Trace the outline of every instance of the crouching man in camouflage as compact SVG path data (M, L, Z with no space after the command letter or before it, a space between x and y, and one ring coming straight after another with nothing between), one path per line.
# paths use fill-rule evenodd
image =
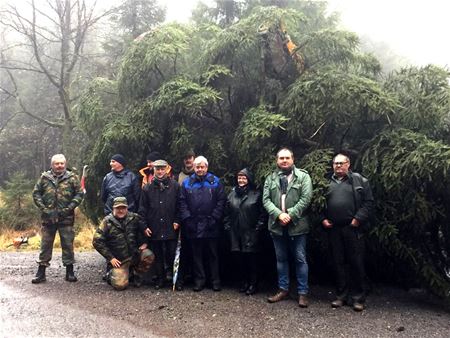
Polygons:
M125 197L116 197L113 201L113 212L105 217L95 233L93 239L93 247L112 264L112 268L108 274L108 282L117 290L123 290L129 285L130 275L133 277L135 285L139 287L142 274L148 271L153 263L155 258L154 254L148 249L142 234L138 232L140 227L141 219L139 215L128 211L128 205Z
M45 270L50 264L55 236L58 230L62 249L62 258L63 264L66 268L66 275L65 279L70 282L78 281L73 270L74 256L73 243L75 235L73 226L74 222L74 209L81 203L83 196L83 192L78 177L72 172L66 169L66 159L64 155L60 154L55 154L51 160L51 170L44 172L39 179L34 188L33 193L33 198L36 205L41 211L42 224L41 233L41 248L38 262L39 266L38 271L32 283L40 283L46 281L46 277Z

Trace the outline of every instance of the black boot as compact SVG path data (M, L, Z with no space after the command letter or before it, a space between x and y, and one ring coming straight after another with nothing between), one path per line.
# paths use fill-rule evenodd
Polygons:
M35 284L36 284L47 281L46 280L46 276L45 272L46 266L42 265L39 265L38 270L35 276L36 277L32 279L32 283Z
M71 264L66 266L66 275L65 280L71 282L75 282L77 281L77 277L74 274L73 265Z

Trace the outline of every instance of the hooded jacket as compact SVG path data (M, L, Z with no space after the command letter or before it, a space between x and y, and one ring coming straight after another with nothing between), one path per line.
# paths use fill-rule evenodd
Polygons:
M244 192L236 185L228 196L225 217L225 227L229 232L230 237L231 251L252 252L258 252L260 249L261 231L264 227L265 217L265 211L262 205L262 199L261 192L254 188L253 179L253 174L247 169L243 169L237 174L246 176L249 181Z

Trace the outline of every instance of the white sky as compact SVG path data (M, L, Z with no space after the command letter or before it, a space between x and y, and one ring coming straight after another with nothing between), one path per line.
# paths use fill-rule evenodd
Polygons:
M330 10L340 12L342 26L360 35L366 35L377 41L387 42L394 52L409 59L413 64L420 65L431 63L450 67L450 0L349 0L328 0ZM198 0L160 0L160 2L167 5L167 21L181 21L185 22L189 19L191 12Z

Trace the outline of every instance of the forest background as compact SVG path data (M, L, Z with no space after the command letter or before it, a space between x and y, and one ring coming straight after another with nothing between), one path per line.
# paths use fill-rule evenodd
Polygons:
M145 164L145 155L151 150L160 152L176 168L180 167L181 155L190 148L207 157L212 171L230 188L236 170L247 166L255 173L259 185L274 167L274 155L279 146L290 146L295 153L296 165L309 171L315 184L311 215L317 215L323 206L326 183L324 178L335 152L344 150L352 158L352 167L370 179L377 202L368 242L370 275L377 280L393 282L406 286L424 286L439 296L450 298L450 194L448 172L450 164L450 94L448 69L435 65L411 66L387 53L370 53L370 43L361 40L356 33L340 29L338 14L328 14L326 2L290 0L217 0L209 4L198 3L188 23L164 23L165 11L155 0L124 0L109 8L103 8L89 0L30 0L24 8L5 3L0 10L0 181L2 189L0 209L0 231L33 231L38 225L38 213L31 200L30 192L39 174L48 168L51 155L61 152L66 154L71 168L79 173L83 165L88 165L87 192L77 227L79 231L98 222L102 215L99 189L102 178L109 170L109 159L113 153L123 153L129 160L129 167L136 171ZM310 239L311 264L326 264L326 237L317 222Z

